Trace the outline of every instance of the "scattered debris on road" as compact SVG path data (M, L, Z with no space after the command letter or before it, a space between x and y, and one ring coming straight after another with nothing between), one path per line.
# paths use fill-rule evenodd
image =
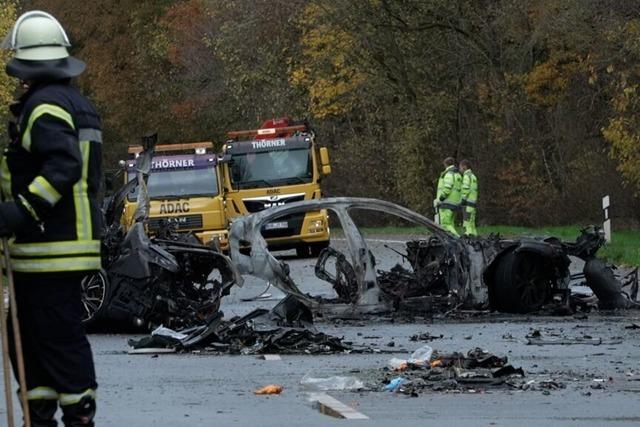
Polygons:
M452 353L444 353L434 352L429 359L420 363L412 363L410 359L401 369L385 368L374 382L380 385L381 389L415 396L427 391L442 392L480 392L490 388L523 389L525 373L522 368L516 368L507 363L507 357L499 357L479 348L475 348L464 354L456 352ZM401 375L397 376L400 369Z
M267 385L259 389L253 391L255 392L252 392L256 395L276 395L280 394L284 391L284 387L280 385L274 384L270 384L272 385Z
M284 299L271 310L257 309L246 315L222 321L222 313L218 312L206 322L197 326L178 331L170 331L165 328L155 331L150 335L139 340L129 339L129 345L136 349L148 347L159 348L166 347L175 348L181 351L203 350L210 353L249 354L326 354L348 352L358 350L343 342L342 338L331 336L316 330L313 324L312 314L309 308L294 298L290 296Z
M429 332L424 332L426 333L415 334L410 337L410 341L414 342L419 341L432 341L445 338L442 334L438 335L433 335Z
M581 337L564 337L564 336L556 338L544 338L542 334L539 330L535 330L526 336L526 345L533 345L541 346L550 345L613 345L620 344L624 341L619 337L613 337L607 340L600 338L595 338L588 335L584 335Z

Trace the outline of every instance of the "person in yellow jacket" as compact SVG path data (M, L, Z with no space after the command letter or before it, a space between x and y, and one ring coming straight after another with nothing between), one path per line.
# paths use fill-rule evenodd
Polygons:
M462 200L461 204L463 211L463 226L465 234L471 236L477 236L476 223L478 188L478 184L477 179L471 168L471 164L467 159L463 159L460 163L459 169L463 176L462 183Z
M434 205L438 212L438 222L442 227L456 236L459 236L455 227L455 212L459 210L462 198L461 192L462 186L462 178L455 164L455 158L448 157L443 161L445 169L441 174L438 182L436 199Z

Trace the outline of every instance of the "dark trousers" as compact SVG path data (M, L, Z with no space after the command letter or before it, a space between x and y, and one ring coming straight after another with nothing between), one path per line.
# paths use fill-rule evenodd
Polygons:
M54 390L60 397L62 405L64 395L78 395L97 388L92 353L82 322L83 308L81 300L81 284L82 276L56 276L15 274L15 288L25 367L27 390ZM17 379L17 367L13 342L13 330L9 328L9 338L12 364ZM30 399L51 399L51 397L39 397L37 392Z

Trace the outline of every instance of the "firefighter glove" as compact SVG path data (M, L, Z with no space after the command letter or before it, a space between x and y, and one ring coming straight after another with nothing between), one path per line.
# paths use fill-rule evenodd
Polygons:
M0 205L0 237L6 237L10 236L25 225L26 221L26 215L22 209L14 202L2 202Z

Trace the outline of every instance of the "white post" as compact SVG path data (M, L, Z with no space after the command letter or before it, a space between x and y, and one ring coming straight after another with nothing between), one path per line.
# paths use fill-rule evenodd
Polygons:
M609 217L610 197L608 195L602 198L602 206L604 217L603 228L605 235L605 239L607 243L611 243L612 239L611 232L611 220Z

